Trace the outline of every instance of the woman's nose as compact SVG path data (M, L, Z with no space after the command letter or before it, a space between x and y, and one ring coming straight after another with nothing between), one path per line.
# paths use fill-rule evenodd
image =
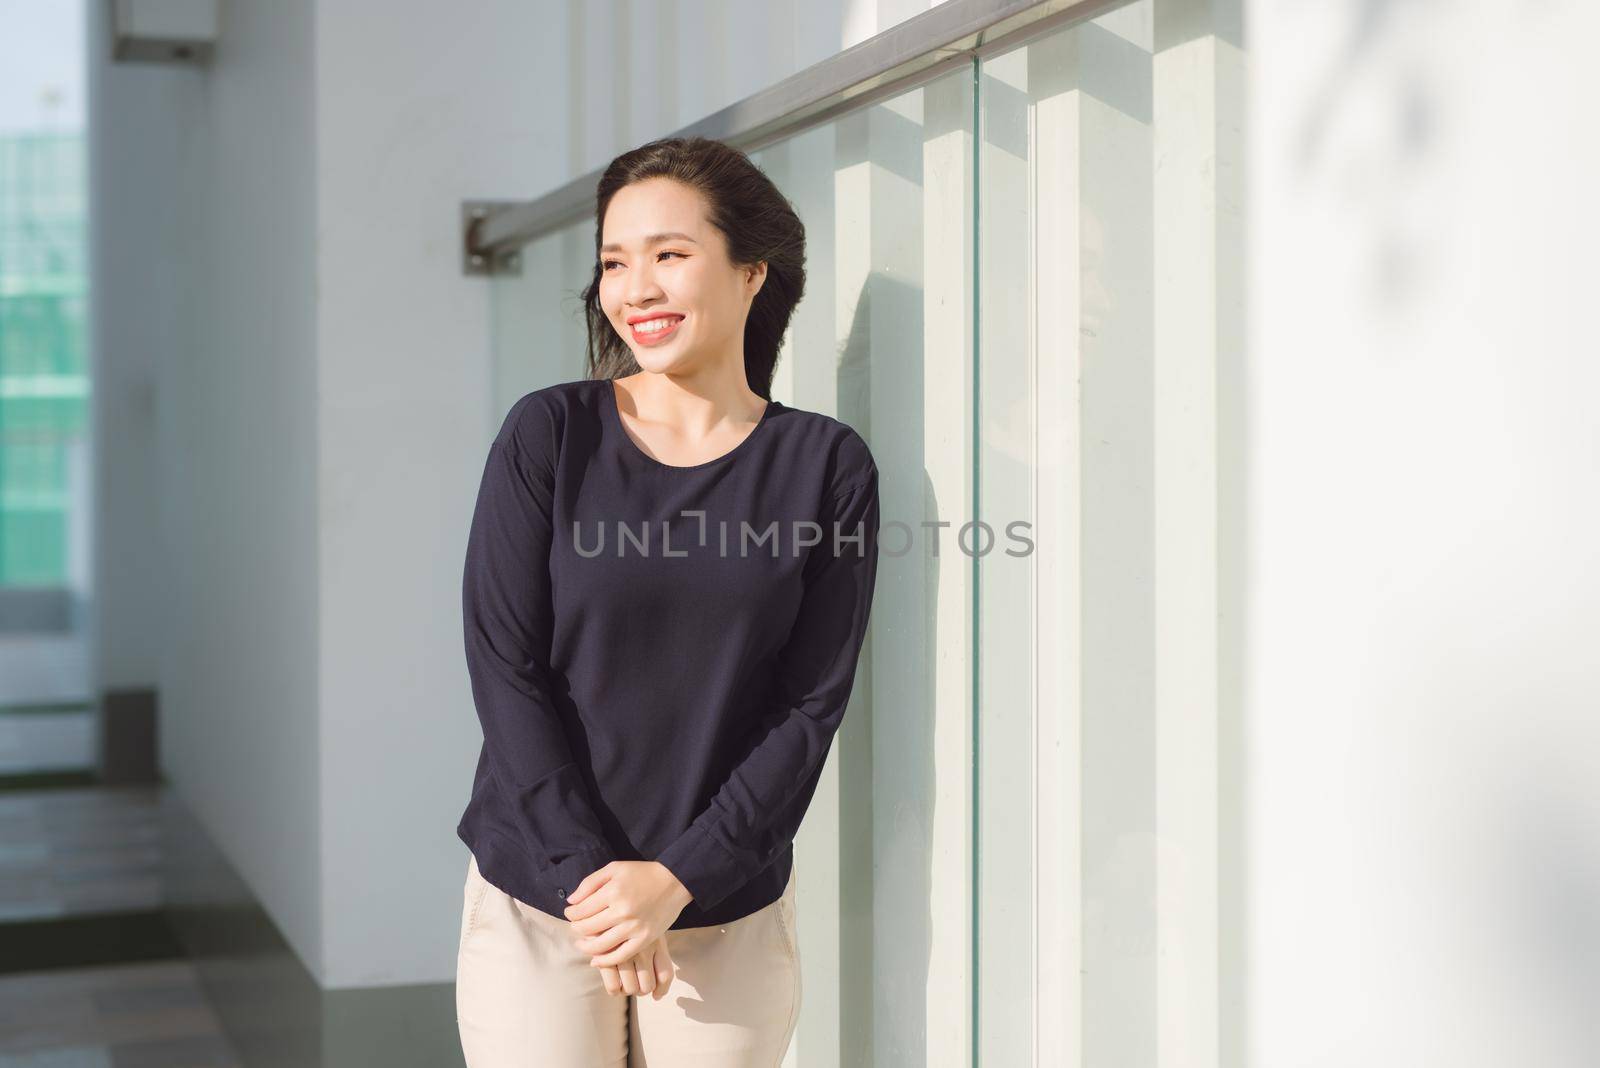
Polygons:
M659 297L659 289L653 284L643 284L631 283L625 298L627 303L633 308L641 308L646 304Z
M638 268L629 273L625 296L629 303L636 307L643 301L659 295L659 290L648 268Z

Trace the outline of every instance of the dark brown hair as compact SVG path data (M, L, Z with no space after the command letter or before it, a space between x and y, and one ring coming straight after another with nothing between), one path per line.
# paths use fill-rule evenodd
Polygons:
M589 379L620 378L640 370L630 348L614 329L598 300L602 271L599 255L606 209L619 189L650 178L672 178L699 192L705 201L708 222L724 236L729 260L736 268L766 261L768 274L750 306L744 333L744 358L748 388L768 401L780 344L804 290L805 229L793 207L767 176L743 152L719 141L702 137L657 139L616 157L606 168L597 186L593 278L582 293L588 334L587 371Z

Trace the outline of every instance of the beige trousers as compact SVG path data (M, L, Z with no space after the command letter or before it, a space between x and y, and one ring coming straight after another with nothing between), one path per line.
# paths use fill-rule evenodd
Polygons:
M723 925L667 931L666 939L677 972L666 996L607 994L600 971L573 945L570 925L506 894L482 877L474 858L469 860L465 887L456 986L458 1025L467 1068L777 1068L794 1033L801 997L800 969L795 930L795 878L793 872L781 898L755 913Z

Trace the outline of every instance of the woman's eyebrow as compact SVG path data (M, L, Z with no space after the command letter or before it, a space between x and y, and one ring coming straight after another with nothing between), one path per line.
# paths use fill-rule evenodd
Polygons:
M690 235L679 232L667 232L648 235L644 240L645 245L652 245L674 240L685 241L692 244L698 244ZM600 250L602 252L623 251L623 245L614 242L603 245Z

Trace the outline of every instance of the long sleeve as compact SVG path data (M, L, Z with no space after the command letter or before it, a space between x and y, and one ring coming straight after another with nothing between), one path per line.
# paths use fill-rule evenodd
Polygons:
M846 711L868 622L877 571L879 519L878 473L870 458L850 486L833 496L829 513L822 518L822 540L813 547L803 570L804 591L798 613L776 660L778 704L753 734L757 741L738 763L706 809L656 857L685 885L699 907L709 910L763 869L794 837L817 786L830 746Z
M463 606L466 661L493 782L512 812L527 851L537 864L539 878L569 891L589 873L616 858L602 830L551 697L549 657L552 633L549 563L556 431L552 418L542 406L515 405L488 453L470 529L463 576Z

